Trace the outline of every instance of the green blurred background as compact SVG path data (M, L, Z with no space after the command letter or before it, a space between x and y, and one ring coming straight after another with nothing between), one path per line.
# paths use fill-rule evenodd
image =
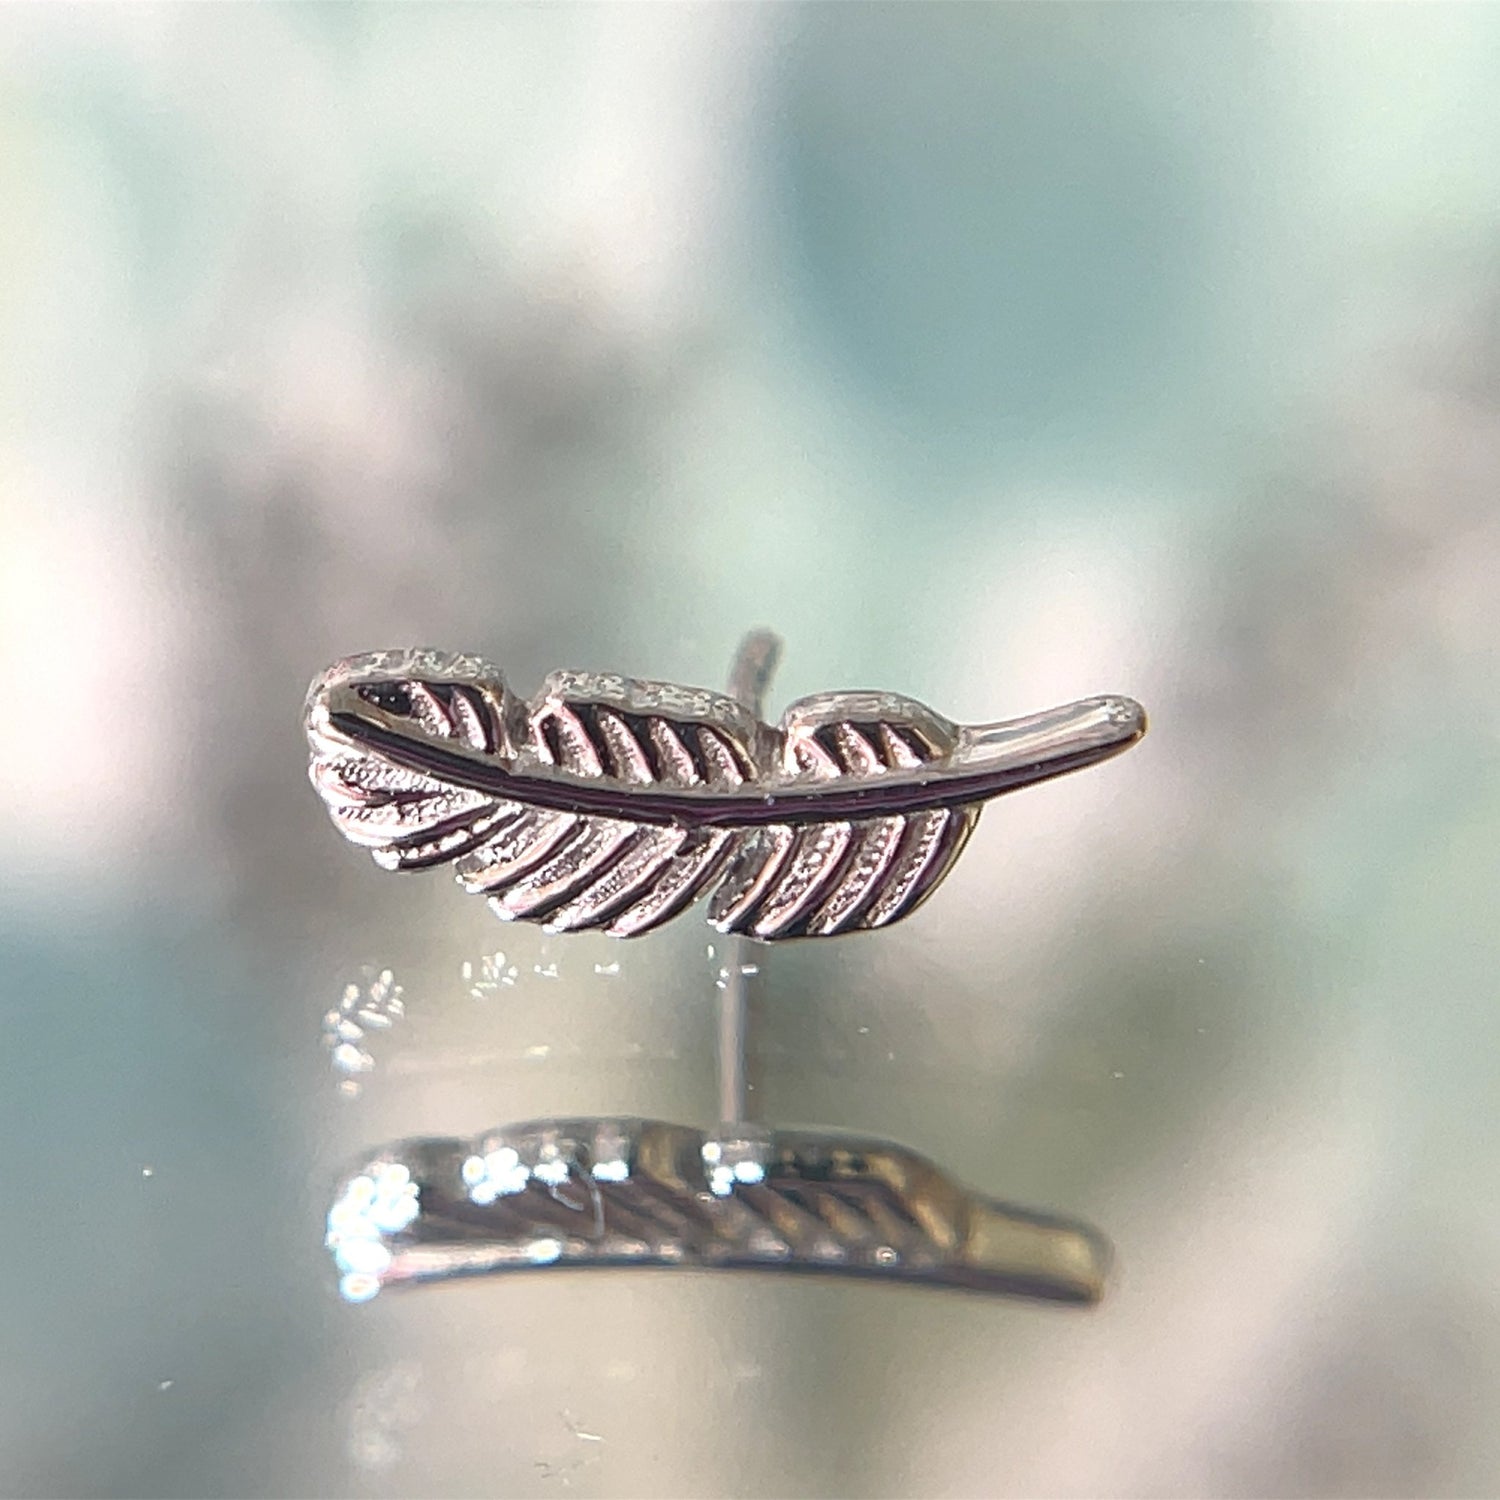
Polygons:
M1500 8L1432 5L265 6L8 6L0 16L0 768L0 1100L8 1221L0 1382L0 1489L14 1495L1484 1495L1500 1493L1500 932L1496 850L1500 829ZM533 1275L341 1305L320 1233L337 1168L371 1143L557 1113L628 1112L711 1122L714 960L694 919L631 946L503 929L439 877L388 879L341 844L305 784L298 704L311 673L349 651L422 642L486 653L523 692L558 665L717 684L742 630L768 622L789 642L779 696L857 685L903 691L972 721L1115 690L1146 702L1154 730L1125 761L997 804L933 903L889 935L775 952L754 1044L766 1117L894 1136L988 1191L1092 1219L1115 1240L1119 1265L1103 1306L1082 1314L875 1286L675 1275ZM405 1013L338 1067L320 1027L347 987L389 967Z

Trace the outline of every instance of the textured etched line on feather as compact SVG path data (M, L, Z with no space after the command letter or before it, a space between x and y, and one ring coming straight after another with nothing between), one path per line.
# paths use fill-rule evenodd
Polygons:
M762 889L753 908L740 912L734 928L764 939L803 934L825 936L858 924L856 919L890 869L907 822L898 817L870 823L816 825L799 831L795 848L775 881ZM887 724L860 725L827 715L846 712L851 705L834 695L789 716L783 759L791 771L824 780L877 775L886 770L888 755L892 764L921 761L909 742L897 738L894 751L881 752L875 745ZM868 707L862 694L853 706Z
M604 773L600 753L572 705L561 701L547 702L532 718L532 740L537 754L544 762L583 776L598 777Z
M386 847L371 849L375 862L387 870L415 870L438 864L445 864L472 850L491 837L499 824L518 815L520 808L513 804L500 804L495 811L474 821L467 816L454 826L431 837L416 841L404 840Z
M476 852L459 867L458 877L469 891L488 894L500 890L546 858L576 829L579 819L571 814L528 809L495 840Z
M393 800L408 792L429 795L451 792L452 787L422 773L382 762L366 755L318 755L312 762L311 779L319 792L328 802L361 805Z
M755 903L736 919L736 927L762 938L771 938L791 929L805 910L815 902L826 883L834 874L851 838L851 825L846 822L815 825L798 831L794 848L783 864L777 879L762 891Z
M700 784L702 779L694 760L674 726L662 718L651 718L648 722L651 739L662 774L661 779L665 782L685 786Z
M841 766L847 773L855 775L867 775L877 773L884 769L882 759L871 743L863 727L843 722L832 725L832 734Z
M584 890L548 918L549 930L566 931L598 925L647 883L661 875L668 861L678 852L688 836L686 830L670 828L642 828L637 831L629 847L622 850L613 863Z
M482 712L474 694L468 689L455 686L449 688L452 717L459 737L471 747L481 751L489 751L494 748L490 731L486 723L487 716Z
M709 726L698 725L684 731L693 734L697 741L705 766L705 779L709 785L720 788L732 788L742 785L746 778L739 759L729 741Z
M916 888L929 864L939 850L951 815L945 809L916 813L908 820L908 828L892 867L891 873L865 914L864 925L871 927L880 926L896 917Z
M828 780L837 774L839 768L835 756L811 734L801 734L787 739L784 763L791 774L807 775L822 780Z
M756 905L765 891L777 877L796 840L794 830L784 825L770 825L757 830L742 841L727 875L713 896L710 908L710 922L724 932L739 930L739 923Z
M692 833L683 847L646 891L612 919L607 930L614 936L623 937L639 935L668 920L693 902L717 875L734 847L734 842L726 831L711 830Z
M412 681L407 689L411 704L411 717L429 733L445 738L453 738L455 734L455 725L447 707L439 701L435 689L422 681Z
M606 708L597 707L594 716L598 730L608 749L611 773L625 782L640 785L651 784L657 780L648 755L631 729L618 715Z
M933 757L932 747L927 747L901 733L897 727L887 722L883 722L878 726L886 760L894 768L907 769L917 767Z
M525 876L503 897L501 904L508 917L544 915L551 906L561 903L594 878L611 862L634 831L631 825L611 820L589 819L576 836L567 842L554 857Z
M421 833L453 817L473 813L491 804L483 795L445 787L437 792L415 798L345 805L338 808L333 816L347 829L348 836L359 842L384 843L408 833Z
M857 924L858 914L889 871L907 824L906 818L894 817L854 826L857 843L845 862L841 876L836 885L806 924L806 933L811 936L831 935Z

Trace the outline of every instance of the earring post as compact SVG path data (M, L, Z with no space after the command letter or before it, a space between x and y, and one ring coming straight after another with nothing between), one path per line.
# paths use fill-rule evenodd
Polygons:
M733 933L723 947L722 975L718 987L718 1035L717 1047L719 1120L724 1127L749 1122L748 1035L751 1018L750 949L747 938ZM764 719L764 700L784 647L781 638L766 628L749 631L738 647L728 678L729 693L758 720Z

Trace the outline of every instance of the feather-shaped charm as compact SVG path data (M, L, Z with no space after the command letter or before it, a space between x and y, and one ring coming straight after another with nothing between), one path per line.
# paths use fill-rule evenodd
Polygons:
M830 935L888 925L913 911L947 874L991 796L1100 761L1130 746L1145 732L1145 713L1130 699L1102 696L1006 723L960 727L910 699L870 691L824 694L795 703L773 729L734 699L703 690L600 674L556 673L530 703L514 697L496 670L475 658L417 650L368 654L337 663L312 683L305 712L313 781L339 830L391 870L456 862L461 883L486 897L499 917L544 923L550 930L602 929L622 938L650 931L711 891L710 920L719 930L764 940Z

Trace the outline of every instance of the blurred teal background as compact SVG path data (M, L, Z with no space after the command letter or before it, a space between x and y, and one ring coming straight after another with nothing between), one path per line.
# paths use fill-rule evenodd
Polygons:
M1483 6L265 6L6 7L0 38L0 635L5 671L0 1096L9 1213L0 1374L0 1489L11 1495L1479 1495L1500 1491L1500 889L1500 177L1500 9ZM961 719L992 719L1108 689L1146 702L1153 734L1123 762L998 803L933 903L887 936L776 951L754 1046L766 1116L896 1137L988 1191L1092 1219L1115 1240L1119 1266L1103 1306L1084 1314L872 1286L662 1275L527 1276L343 1306L319 1241L337 1168L371 1143L552 1114L618 1111L712 1121L712 961L695 920L631 946L503 929L439 877L388 879L341 844L306 786L298 706L311 673L350 651L422 642L485 653L525 692L559 665L717 684L743 629L768 622L788 639L781 697L851 685L905 691ZM341 1071L319 1029L346 989L389 967L405 1013Z

